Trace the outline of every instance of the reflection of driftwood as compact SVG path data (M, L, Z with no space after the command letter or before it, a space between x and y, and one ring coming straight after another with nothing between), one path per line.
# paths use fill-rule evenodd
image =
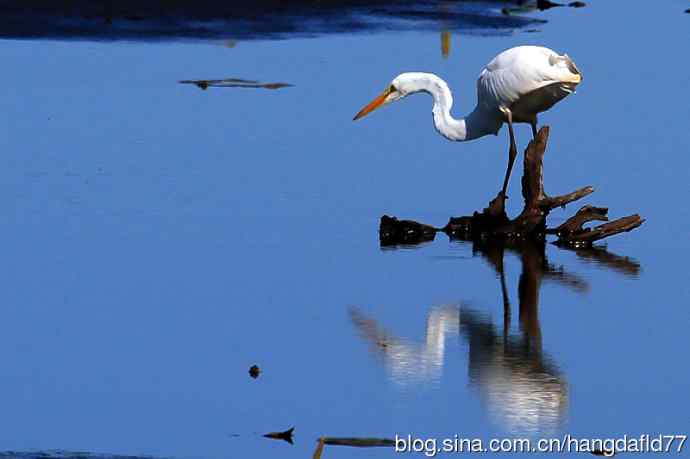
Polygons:
M488 240L473 242L473 252L482 255L494 269L501 282L502 297L504 309L502 332L497 328L489 317L465 306L460 311L460 333L469 343L469 371L471 384L478 388L491 413L513 430L521 432L532 432L549 430L559 425L566 416L568 401L568 381L556 364L543 349L539 310L541 283L550 276L560 284L571 287L570 276L561 269L556 268L547 260L544 241L521 240L505 241ZM520 258L522 269L518 284L520 334L511 334L511 305L505 280L504 255L506 251L514 252ZM553 274L564 274L563 278Z
M639 274L641 268L639 262L627 256L621 256L610 252L604 248L600 247L586 247L580 248L576 247L571 249L575 252L577 257L583 260L590 261L607 268L625 275L635 276Z
M548 431L558 427L566 417L568 406L568 384L566 376L543 346L540 312L541 286L548 281L582 294L590 289L586 279L548 260L545 240L484 238L472 241L472 254L485 260L494 271L499 282L503 309L502 327L489 316L460 302L460 306L431 307L426 320L426 335L424 340L404 340L387 331L377 320L352 307L349 312L352 323L375 355L380 356L393 382L418 383L441 380L448 339L460 334L467 342L469 354L468 363L471 384L478 389L486 406L495 417L515 432L532 433ZM572 248L568 248L580 258L597 262L602 267L628 276L637 274L641 267L636 261L609 252L603 247ZM517 317L518 333L512 325L515 311L511 309L510 284L505 271L506 252L518 257L522 267L517 284L518 304Z
M543 239L546 233L558 234L558 243L563 245L584 246L601 239L639 227L645 221L638 215L632 215L590 229L582 228L582 224L594 220L606 220L607 209L585 206L578 213L556 229L546 229L546 218L553 209L566 205L592 193L593 187L585 187L564 195L552 197L545 194L543 180L543 157L545 153L549 134L549 127L542 127L534 140L531 141L525 152L522 182L522 190L524 205L522 212L514 219L509 219L504 208L505 198L499 193L482 212L475 212L472 216L452 217L444 228L436 229L430 226L407 220L398 220L394 217L385 216L381 218L380 237L381 245L408 244L434 239L430 233L441 230L451 237L468 240L474 240L486 238L496 238L512 240L529 239Z

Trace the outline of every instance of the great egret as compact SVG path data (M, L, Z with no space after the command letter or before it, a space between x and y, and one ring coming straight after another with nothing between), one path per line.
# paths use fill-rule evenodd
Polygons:
M366 106L353 119L360 119L377 108L417 92L428 92L434 99L432 112L435 127L441 135L452 141L467 141L491 134L496 135L504 122L508 123L510 140L509 159L501 193L505 199L507 186L517 152L512 122L530 123L534 137L537 131L537 114L546 110L571 93L582 80L582 75L568 54L561 55L548 48L536 46L519 46L501 52L482 70L477 82L477 104L473 111L459 121L449 114L453 103L451 92L446 82L432 73L411 72L398 75L381 94Z

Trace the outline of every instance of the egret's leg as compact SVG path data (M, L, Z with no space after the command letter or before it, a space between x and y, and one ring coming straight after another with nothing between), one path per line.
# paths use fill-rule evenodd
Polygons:
M537 133L537 121L536 116L530 123L531 125L533 137L533 139L536 139Z
M512 114L509 109L504 109L504 113L506 114L509 130L510 142L509 155L509 159L507 168L504 180L502 191L503 196L505 197L507 189L508 183L512 170L515 159L517 155L517 150L514 133L512 121Z

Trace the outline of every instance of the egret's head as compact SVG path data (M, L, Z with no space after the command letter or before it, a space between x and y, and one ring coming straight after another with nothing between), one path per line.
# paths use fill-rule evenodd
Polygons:
M400 99L409 94L406 81L404 77L405 74L401 74L390 83L383 92L356 114L353 120L357 120L365 116L380 107Z
M399 75L390 83L382 93L356 114L353 120L357 120L365 116L380 107L403 98L410 94L425 90L429 79L429 74L417 72L407 72Z

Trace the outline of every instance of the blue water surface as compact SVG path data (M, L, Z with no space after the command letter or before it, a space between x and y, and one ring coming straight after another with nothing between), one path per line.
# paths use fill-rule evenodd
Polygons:
M449 57L442 57L440 31L341 34L282 40L184 42L1 40L3 58L0 169L2 255L0 301L0 451L52 450L190 458L265 457L310 458L319 436L393 437L397 434L430 437L597 437L649 434L688 434L690 373L686 361L690 320L688 153L690 24L682 2L592 2L585 8L528 13L549 20L532 33L523 29L487 36L452 34ZM638 230L611 238L606 248L629 262L619 269L549 245L545 253L553 273L535 284L539 302L521 316L520 278L534 259L506 249L503 274L513 316L505 328L500 272L468 243L451 242L443 235L416 249L381 250L377 233L379 216L389 214L442 226L450 215L467 214L482 207L499 190L507 157L507 132L465 144L446 142L432 128L429 97L415 95L353 124L352 116L402 71L427 70L446 78L454 92L458 117L474 107L477 72L498 51L520 44L541 44L571 55L585 77L577 93L540 118L553 128L544 167L547 192L558 195L591 184L597 191L581 203L608 206L612 218L640 212L647 222ZM177 80L231 77L293 84L284 89L197 88ZM323 458L390 457L396 454L389 448L355 449L327 446ZM261 437L262 433L295 427L295 446ZM521 207L518 167L511 182L509 209L514 215ZM529 126L519 125L517 135L521 150L530 138ZM579 207L553 211L551 222L559 223ZM256 380L246 372L255 363L263 370ZM524 340L538 340L524 355Z

